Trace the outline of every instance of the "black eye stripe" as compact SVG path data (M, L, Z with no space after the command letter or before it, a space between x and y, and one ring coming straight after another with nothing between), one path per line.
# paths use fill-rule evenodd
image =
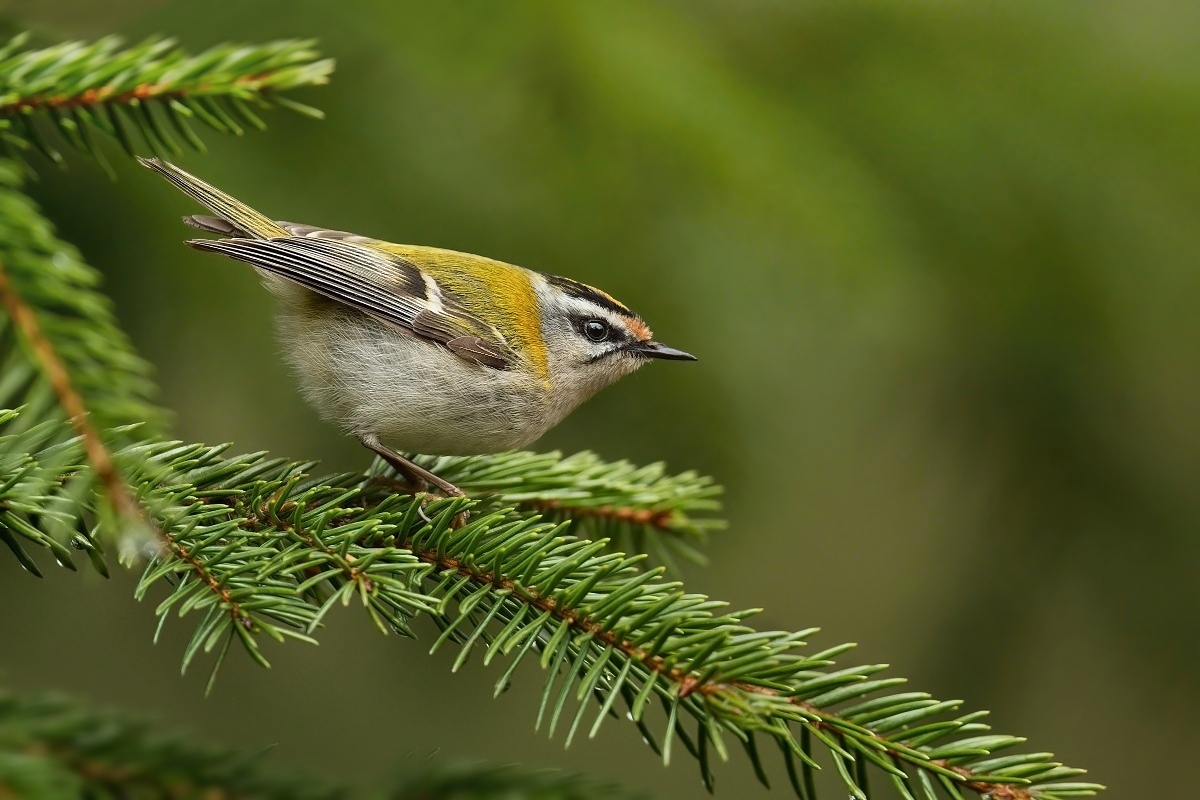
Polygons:
M607 342L621 344L631 339L628 333L622 326L602 317L588 316L572 317L572 325L578 334L594 344L599 344Z

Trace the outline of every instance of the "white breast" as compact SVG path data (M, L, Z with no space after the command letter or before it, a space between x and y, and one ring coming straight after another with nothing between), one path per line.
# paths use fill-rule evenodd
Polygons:
M468 363L442 347L376 321L360 313L323 303L285 303L280 304L279 329L284 352L295 371L304 395L323 417L355 435L374 434L401 451L438 455L464 455L490 453L526 446L545 432L558 418L551 418L547 392L540 382L517 369L500 370Z

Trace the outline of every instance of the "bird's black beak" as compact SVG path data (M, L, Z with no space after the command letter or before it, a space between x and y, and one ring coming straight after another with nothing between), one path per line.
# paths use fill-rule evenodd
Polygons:
M695 356L681 350L669 347L652 340L632 343L627 349L631 352L645 357L669 360L698 360Z

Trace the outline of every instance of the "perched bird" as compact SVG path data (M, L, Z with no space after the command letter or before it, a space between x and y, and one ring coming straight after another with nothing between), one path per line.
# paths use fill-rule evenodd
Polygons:
M166 161L139 159L216 215L186 215L183 222L223 238L187 240L192 248L220 253L254 266L267 289L279 298L279 337L306 399L323 415L387 461L416 488L430 484L451 497L463 492L394 450L440 455L486 454L527 446L591 396L652 359L695 360L693 355L657 343L643 320L608 294L573 280L547 275L480 256L431 247L395 244L344 232L271 219Z

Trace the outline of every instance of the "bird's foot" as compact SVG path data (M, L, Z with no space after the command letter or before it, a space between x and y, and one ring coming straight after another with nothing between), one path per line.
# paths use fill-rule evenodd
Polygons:
M414 495L424 493L418 511L422 519L428 523L434 523L425 512L425 507L431 499L439 497L466 497L465 493L458 487L383 445L373 436L363 436L359 438L363 445L377 454L393 467L404 479L404 486L407 492ZM469 518L469 512L463 510L451 520L451 527L455 529L463 527ZM429 492L430 485L435 488L436 492Z

